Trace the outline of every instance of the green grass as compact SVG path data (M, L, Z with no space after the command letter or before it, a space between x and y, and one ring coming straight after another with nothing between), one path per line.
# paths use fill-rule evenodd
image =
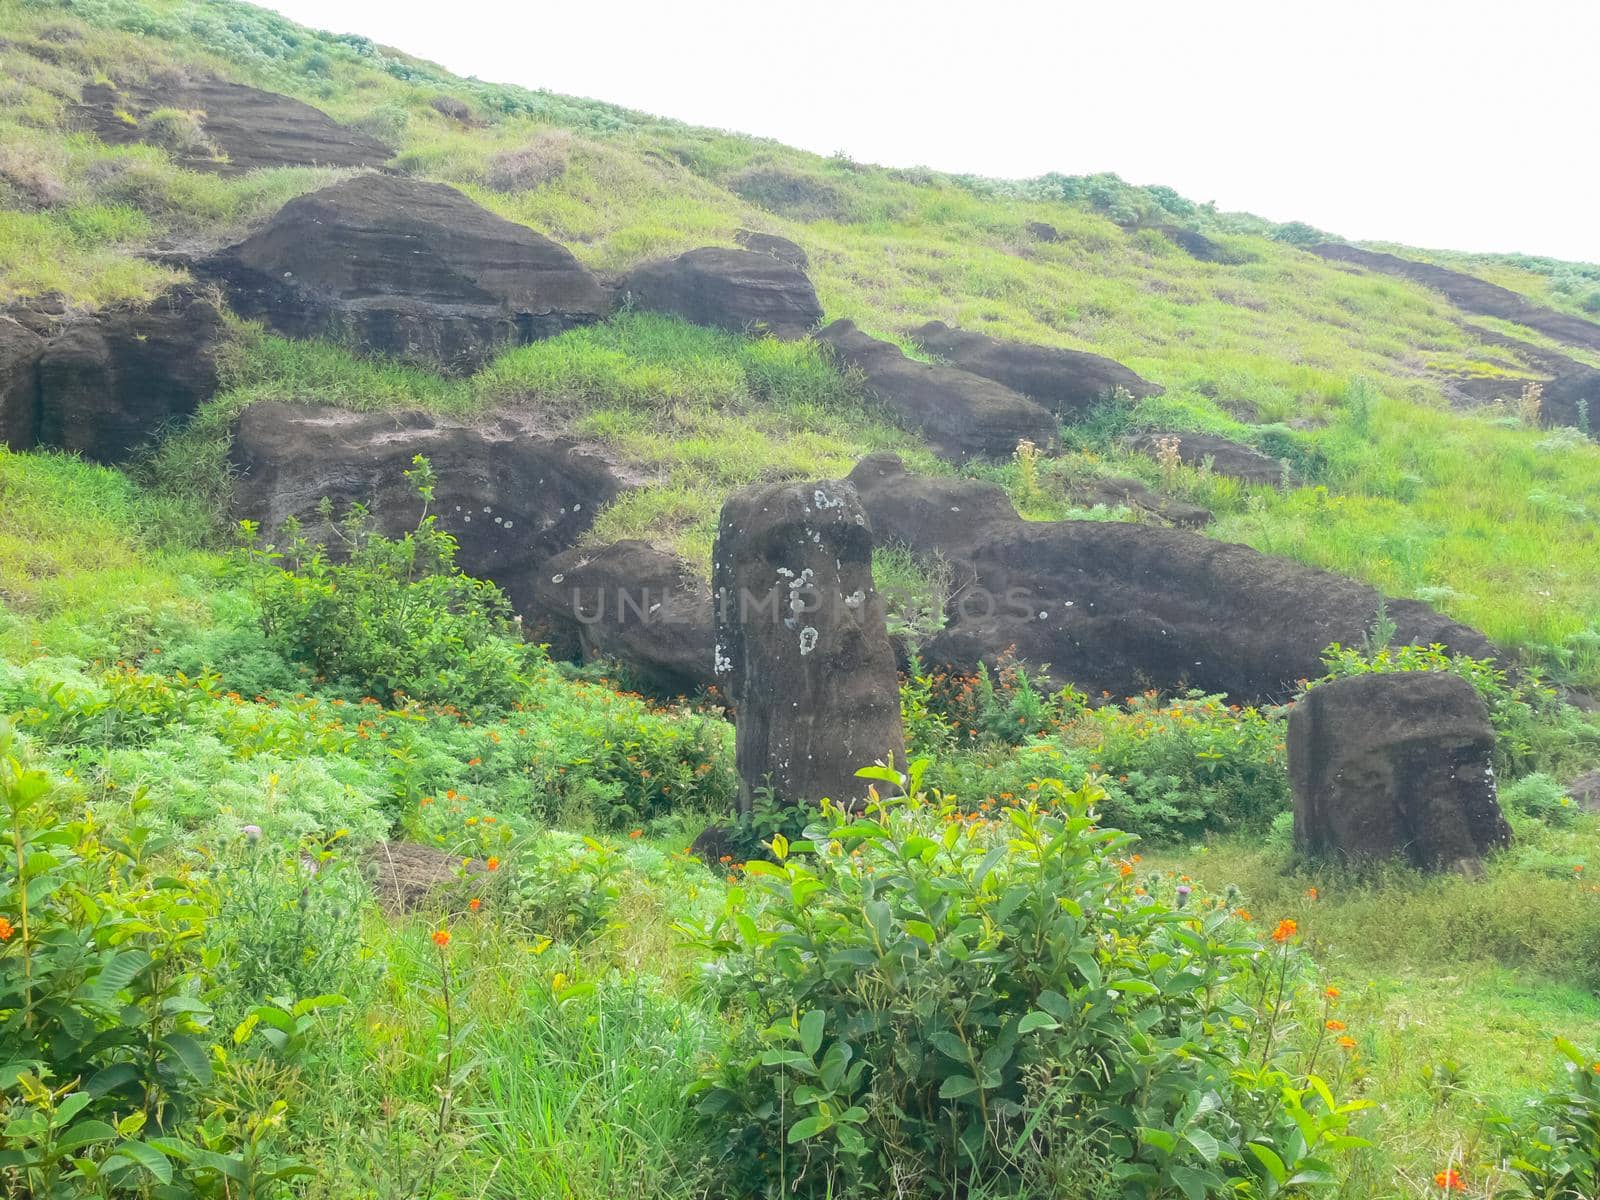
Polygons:
M724 494L755 479L843 476L866 451L896 449L918 470L948 470L806 343L757 341L635 313L508 353L462 381L235 324L223 395L125 475L51 454L0 454L0 681L35 707L31 749L75 773L111 826L131 820L128 796L144 791L176 850L216 845L249 816L276 830L335 827L457 842L466 828L431 825L419 798L457 792L465 815L585 831L624 862L616 911L592 936L554 940L510 911L451 917L460 1060L476 1063L443 1133L438 1128L440 958L432 918L358 913L367 974L306 1065L274 1069L240 1054L219 1067L230 1103L253 1113L284 1097L291 1141L318 1169L307 1196L412 1195L433 1169L442 1195L702 1197L717 1178L698 1157L684 1086L730 1028L703 996L700 960L677 930L718 902L725 883L680 853L710 816L707 784L630 836L606 820L609 780L587 790L570 782L643 730L668 745L686 721L549 670L532 683L528 708L499 724L367 712L333 686L304 681L265 651L252 601L225 572L226 426L244 405L261 400L473 416L499 404L530 407L551 430L601 443L645 484L600 513L591 538L652 537L704 564ZM1282 230L1240 215L1192 213L1240 262L1196 263L1159 236L1115 223L1179 201L1102 180L1007 184L861 166L607 106L452 77L427 63L223 1L0 0L0 301L55 291L84 307L149 296L179 275L136 255L162 242L194 250L228 241L339 172L283 169L227 180L182 169L154 147L107 148L68 130L69 107L86 81L211 70L293 94L392 140L400 169L457 184L484 205L559 239L603 274L759 227L802 243L825 310L892 339L931 318L1014 338L1109 354L1167 387L1166 395L1074 429L1028 495L1014 462L967 468L1006 487L1030 519L1077 517L1066 489L1083 474L1129 474L1216 512L1212 533L1424 599L1541 662L1600 622L1599 449L1446 407L1436 374L1521 375L1435 294L1400 280L1345 271L1273 238ZM1553 1035L1593 1044L1600 984L1600 832L1592 818L1558 829L1518 817L1518 845L1477 880L1297 869L1276 843L1226 841L1147 857L1209 890L1236 884L1260 924L1292 917L1341 994L1337 1010L1358 1044L1335 1068L1338 1085L1377 1102L1364 1151L1341 1185L1344 1198L1434 1196L1433 1171L1486 1153L1484 1113L1517 1106L1549 1080ZM151 693L209 666L230 686L281 687L265 702L210 695L158 733L120 734L109 720L52 740L53 710L109 691L102 668L125 658L154 674ZM1117 439L1133 426L1212 430L1290 457L1300 485L1281 493L1126 454ZM1588 267L1429 253L1567 311L1581 310ZM874 563L902 618L925 621L943 581L890 547ZM548 181L509 193L491 187L495 156L555 135ZM751 171L781 173L807 190L799 206L752 203ZM429 106L441 93L466 101L480 124L465 129ZM1421 1072L1454 1061L1462 1086L1439 1092ZM1600 685L1593 655L1570 670L1573 683ZM1024 229L1048 220L1063 240L1040 245ZM1488 320L1484 327L1549 346L1532 332Z

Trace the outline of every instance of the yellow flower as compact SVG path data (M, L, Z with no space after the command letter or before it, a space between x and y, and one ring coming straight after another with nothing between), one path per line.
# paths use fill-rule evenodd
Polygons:
M568 982L567 977L564 972L558 972L552 977L551 984L552 992L559 992L565 988Z

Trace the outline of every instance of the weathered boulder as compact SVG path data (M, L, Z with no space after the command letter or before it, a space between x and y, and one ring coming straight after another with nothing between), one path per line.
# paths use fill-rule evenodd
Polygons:
M1042 407L1005 385L957 368L908 359L896 344L866 336L849 319L840 319L816 334L842 364L861 372L870 393L918 429L941 456L960 462L975 456L1009 457L1024 438L1046 449L1056 441L1056 419Z
M738 245L750 251L767 254L803 271L809 266L808 255L803 248L791 240L777 235L740 228L735 234L735 240Z
M609 300L596 278L565 248L526 227L498 217L448 185L374 174L356 177L288 202L258 233L196 265L196 272L223 283L234 309L292 337L333 337L364 351L421 363L449 372L472 372L502 349L597 321L609 310Z
M849 477L880 541L902 543L919 556L941 554L955 566L957 588L947 609L948 625L922 649L926 661L962 670L995 663L1009 652L1065 684L1124 697L1147 688L1199 688L1251 703L1287 700L1301 680L1322 675L1321 653L1331 642L1358 643L1374 622L1381 594L1350 579L1182 530L1135 523L1091 521L1027 522L1018 518L1001 488L986 482L911 476L892 453L863 459ZM1481 635L1416 601L1389 600L1386 611L1396 627L1395 644L1443 644L1453 652L1494 658L1496 651Z
M390 149L373 137L335 123L321 111L292 98L220 79L165 81L160 83L92 84L85 87L75 113L76 122L110 145L150 142L164 145L188 168L235 176L259 168L305 165L344 167L378 166L392 157ZM174 140L169 129L146 118L157 109L174 109L196 114L198 138Z
M317 510L323 497L331 500L337 520L356 502L368 506L378 529L393 537L416 527L423 514L421 499L404 474L418 453L427 457L437 478L433 507L440 527L459 541L458 565L469 575L494 581L506 590L519 613L535 603L535 572L552 556L571 547L590 526L598 509L629 485L617 468L595 448L542 432L535 416L511 409L465 421L452 421L415 411L369 413L268 402L246 407L234 425L231 458L237 472L234 491L235 515L257 521L270 538L293 516L314 540L331 538Z
M1164 389L1109 358L1090 353L1010 341L950 327L936 320L913 330L911 336L932 354L938 355L960 369L1000 383L1024 395L1068 422L1084 417L1093 406L1122 388L1136 399L1161 394Z
M147 305L116 306L69 323L44 348L38 362L37 443L81 454L85 459L108 464L126 461L135 449L173 421L185 419L216 392L219 383L217 353L226 333L217 307L199 289L184 287L170 290Z
M549 644L552 655L573 660L613 659L622 663L648 690L667 695L692 693L715 682L712 596L708 583L685 561L642 540L625 540L613 544L569 550L546 561L536 575L533 608L525 614L532 636Z
M1177 455L1180 462L1193 467L1208 466L1215 474L1230 477L1249 484L1283 487L1285 473L1284 463L1249 446L1215 435L1185 431L1149 430L1127 439L1126 444L1130 449L1153 458L1160 456L1162 441L1174 438L1178 440Z
M1580 809L1587 812L1600 813L1600 770L1586 772L1566 784L1567 793Z
M1182 528L1199 529L1209 524L1214 516L1209 510L1156 492L1137 479L1119 476L1095 476L1075 482L1067 488L1069 496L1077 505L1092 508L1101 504L1111 508L1126 507L1146 516Z
M1312 688L1291 712L1287 733L1296 845L1309 854L1356 860L1400 858L1423 870L1476 866L1482 855L1510 844L1512 834L1498 803L1493 761L1495 738L1483 700L1468 682L1446 671L1361 675Z
M781 802L815 802L825 797L849 804L867 791L855 771L876 761L903 762L904 750L896 669L871 568L873 534L852 486L844 482L754 485L729 496L723 507L714 554L713 583L717 605L715 667L736 710L736 756L746 808L759 788L770 787Z
M1538 305L1518 293L1464 272L1342 243L1324 243L1310 247L1310 252L1324 258L1411 280L1438 291L1463 311L1511 321L1573 345L1600 350L1600 324Z
M39 391L38 384L38 364L46 343L39 335L8 317L0 317L0 444L15 450L30 450L36 445L37 435Z
M618 289L622 298L636 307L672 314L691 322L737 332L765 332L787 339L803 337L821 321L822 311L812 284L801 270L771 253L707 246L686 252L672 259L646 263L629 272Z

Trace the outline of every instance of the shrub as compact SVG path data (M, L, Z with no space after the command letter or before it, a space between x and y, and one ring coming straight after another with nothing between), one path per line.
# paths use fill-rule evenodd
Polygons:
M1502 786L1499 792L1500 801L1510 811L1535 818L1553 826L1564 826L1573 822L1581 811L1561 784L1547 773L1535 772Z
M211 861L211 877L217 898L217 912L207 927L206 944L218 955L219 973L226 981L230 1017L242 1017L246 1009L275 998L308 999L352 989L361 942L360 909L367 896L366 885L351 865L320 839L284 842L267 838L259 827L250 824Z
M1036 791L1039 774L1050 773L1076 787L1091 781L1105 793L1099 806L1109 823L1157 842L1189 841L1213 832L1264 831L1289 804L1283 721L1277 712L1228 705L1222 697L1197 694L1166 700L1154 692L1129 699L1127 706L1107 705L1070 711L1071 697L1064 693L1050 702L1031 730L1011 713L1030 711L1030 691L1014 691L1002 706L985 699L982 675L956 689L955 696L970 708L963 715L971 748L939 758L930 778L949 795L959 796L971 811L1002 807ZM932 739L918 730L939 727L919 714L928 703L913 682L905 690L908 739L916 752ZM1008 739L985 735L984 730L1009 723L1030 733L1013 752Z
M717 958L715 980L725 999L751 1016L744 1039L710 1068L699 1085L699 1111L735 1174L728 1195L957 1196L1009 1185L1063 1156L1092 1173L1108 1172L1123 1194L1206 1196L1277 1193L1290 1180L1303 1189L1332 1182L1324 1158L1354 1143L1341 1132L1355 1104L1338 1105L1323 1083L1289 1068L1297 1052L1285 1006L1298 965L1288 922L1275 946L1256 941L1222 908L1169 909L1132 886L1128 836L1100 828L1092 811L1097 792L1049 783L1050 805L1020 804L995 822L968 821L949 803L919 793L920 762L908 781L910 797L873 803L858 817L827 808L805 843L771 845L775 862L748 863L748 886L729 888L726 911L703 935ZM891 771L863 773L901 783Z
M1600 1055L1587 1055L1571 1042L1557 1038L1557 1049L1562 1058L1562 1079L1537 1100L1524 1115L1497 1118L1509 1151L1507 1165L1513 1174L1514 1188L1499 1195L1534 1197L1544 1200L1583 1200L1600 1195Z
M572 146L572 135L567 130L553 130L542 134L520 148L499 152L489 159L485 172L485 182L488 187L501 192L515 192L538 188L560 177L567 169Z
M469 122L472 117L472 109L466 102L456 97L444 94L433 96L429 101L429 107L449 119L464 123Z
M306 1170L271 1153L271 1131L282 1108L228 1117L219 1110L199 1120L213 1068L211 1014L198 946L214 904L203 880L154 868L148 831L135 823L116 840L105 839L74 796L48 773L25 765L13 752L13 734L0 726L0 810L7 820L11 844L0 868L0 1045L0 1187L9 1195L48 1197L213 1195L224 1177L244 1194L271 1195L279 1183Z
M1109 822L1155 840L1193 839L1209 832L1264 830L1290 803L1283 721L1276 713L1227 704L1223 697L1194 693L1169 701L1149 692L1132 700L1124 711L1111 705L1091 712L1070 734L1090 757L1089 768L1108 794L1100 806Z
M286 552L256 548L254 527L246 522L247 547L245 558L269 640L291 659L307 662L327 678L347 681L380 697L403 695L425 701L448 702L465 709L510 707L524 691L527 674L543 656L537 647L523 642L504 594L495 585L465 576L455 566L456 541L436 527L436 517L425 512L433 497L433 475L420 455L406 476L416 484L426 507L417 529L396 540L374 533L366 512L358 506L339 531L349 557L335 562L324 547L309 545L291 525Z
M204 113L173 108L160 108L150 113L139 125L145 141L164 148L177 157L218 157L219 151L204 132Z

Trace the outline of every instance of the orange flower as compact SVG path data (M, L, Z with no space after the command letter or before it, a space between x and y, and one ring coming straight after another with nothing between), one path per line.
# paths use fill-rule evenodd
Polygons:
M1119 874L1123 877L1131 876L1134 872L1134 868L1132 864L1127 862L1122 862L1119 867Z
M1234 909L1234 915L1238 918L1247 922L1253 920L1253 917L1249 910L1242 908Z
M487 870L492 871L498 870L500 865L500 859L494 856L490 856L485 863Z
M423 807L428 806L434 803L434 797L423 797L419 802L419 807Z
M1434 1181L1435 1185L1447 1191L1467 1191L1466 1186L1457 1171L1452 1168L1441 1171L1435 1174Z
M1314 901L1319 898L1319 893L1317 887L1312 887L1306 890L1305 894L1307 898Z
M1326 1029L1333 1032L1343 1032L1346 1028L1345 1022L1335 1019L1330 1019L1325 1022Z
M1279 922L1272 935L1274 941L1281 944L1286 942L1297 933L1297 923L1292 919L1284 919Z
M5 941L10 939L13 935L14 931L14 927L8 919L0 916L0 941Z
M482 903L480 898L474 897L469 902L468 906L471 911L476 912L480 910Z
M1356 1042L1354 1038L1347 1036L1342 1036L1337 1039L1337 1044L1342 1048L1347 1050L1355 1048Z
M643 833L642 829L634 829L629 834L630 839L639 839Z
M724 863L731 863L733 858L732 854L725 854L720 857L719 862Z
M1335 1000L1339 998L1341 994L1337 987L1331 986L1324 990L1325 996L1330 1000Z
M451 935L446 929L441 929L433 932L432 939L436 946L442 948L447 947L451 939Z

